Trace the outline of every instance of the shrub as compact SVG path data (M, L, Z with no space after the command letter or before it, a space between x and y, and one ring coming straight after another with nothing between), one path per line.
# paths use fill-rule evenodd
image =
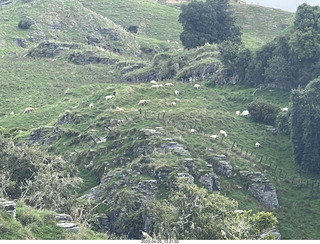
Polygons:
M248 105L248 110L251 116L251 119L257 122L260 122L273 125L277 116L280 111L279 107L276 106L266 101L262 100L255 100Z
M30 28L32 24L34 24L33 20L32 20L28 18L23 18L25 19L21 19L18 24L18 26L20 29L24 29L25 30Z

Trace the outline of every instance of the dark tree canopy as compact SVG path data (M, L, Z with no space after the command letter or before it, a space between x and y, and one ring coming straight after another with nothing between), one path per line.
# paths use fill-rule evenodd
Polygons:
M267 86L271 84L280 88L289 89L300 87L304 87L312 80L316 78L320 75L320 6L311 6L304 3L298 7L295 17L294 25L291 32L285 35L279 36L272 41L266 44L256 51L245 64L246 69L237 69L238 63L235 62L226 64L226 67L232 71L232 75L238 75L244 81L258 85L263 85Z
M308 171L320 173L320 132L319 128L320 122L320 77L308 83L305 89L301 90L293 90L291 94L292 109L290 118L291 134L291 138L294 148L294 152L295 162L300 165Z
M189 48L193 48L199 46L203 46L206 42L211 43L220 43L226 40L237 42L241 41L240 27L235 26L235 22L229 5L228 0L208 0L204 2L193 1L187 5L183 5L181 9L181 13L179 17L179 21L183 27L183 31L180 36L180 39L184 47Z

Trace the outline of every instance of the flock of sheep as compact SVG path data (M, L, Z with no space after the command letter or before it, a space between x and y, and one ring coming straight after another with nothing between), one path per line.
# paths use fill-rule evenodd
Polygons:
M150 89L157 89L164 86L162 84L158 84L155 80L151 80L150 83L151 84ZM248 110L243 110L245 111L236 111L236 115L239 116L249 116L250 114ZM138 102L139 107L140 106L146 106L149 100L143 99ZM109 100L115 97L116 93L117 92L113 92L113 95L109 95L105 96L105 100ZM34 111L34 107L27 107L24 111L24 113L29 113L33 111ZM180 99L176 98L175 99L175 100L171 102L170 106L176 106ZM223 130L220 130L220 135L224 137L227 137L227 132ZM220 136L214 134L209 137L213 140L217 140ZM126 111L124 109L117 106L116 107L116 111L118 112L122 112ZM165 83L164 85L166 87L172 87L175 85L172 83ZM196 89L200 89L200 84L195 84L192 86ZM177 96L180 94L179 90L175 90L173 95ZM255 146L257 148L261 147L261 143L257 142L256 141ZM89 105L89 109L93 109L95 104L91 103ZM197 131L194 129L189 129L190 134L191 133L195 133ZM289 108L282 108L281 111L283 112L287 112ZM13 110L10 114L10 115L14 115L14 114Z

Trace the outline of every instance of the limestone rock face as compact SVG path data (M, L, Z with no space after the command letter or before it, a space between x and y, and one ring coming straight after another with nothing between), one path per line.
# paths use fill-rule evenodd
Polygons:
M224 161L218 161L218 165L217 163L219 170L220 173L228 178L230 178L232 175L232 168L231 164L230 166L228 162Z
M259 202L261 204L265 207L271 210L275 210L279 208L279 205L277 196L276 191L272 183L260 172L256 172L240 171L242 178L246 180L248 184L248 189Z
M204 185L204 187L211 191L219 191L221 190L220 185L219 179L217 175L213 173L208 173L206 174L201 176L199 181Z

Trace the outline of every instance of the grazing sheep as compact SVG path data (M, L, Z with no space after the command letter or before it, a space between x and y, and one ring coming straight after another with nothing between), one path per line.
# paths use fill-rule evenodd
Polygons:
M11 110L10 115L14 115L14 112L12 111Z
M226 131L222 130L220 130L220 134L224 136L225 137L227 137L227 135Z
M157 86L162 87L163 87L163 84L160 84Z
M288 112L288 108L286 107L284 108L282 108L281 111L284 112Z
M236 111L236 115L239 116L240 116L241 111L240 113L240 111Z
M152 84L156 84L158 83L154 80L151 80L150 83Z
M258 148L262 145L258 142L256 142L255 145L256 148Z
M217 140L219 136L217 135L211 135L210 138L214 140Z
M119 108L117 105L116 110L119 112L124 112L124 109L123 108Z
M93 109L94 106L93 103L90 103L89 108L92 109Z
M24 113L28 113L34 111L34 108L30 107L27 107L24 111Z
M192 133L197 132L195 131L197 130L193 129L188 130Z
M171 106L176 106L176 102L171 102Z
M179 91L177 90L174 91L174 92L176 96L179 95Z
M200 84L195 84L194 87L195 89L199 89L201 87Z
M158 89L159 87L160 86L156 84L149 87L152 89Z
M177 102L180 102L180 99L178 98L173 99Z
M140 100L138 104L139 105L144 105L144 107L147 103L147 100Z
M174 84L170 83L165 83L165 86L174 86Z
M241 116L248 116L249 115L249 111L248 110L244 110L240 115Z
M107 100L109 100L115 97L114 95L109 95L104 98Z

